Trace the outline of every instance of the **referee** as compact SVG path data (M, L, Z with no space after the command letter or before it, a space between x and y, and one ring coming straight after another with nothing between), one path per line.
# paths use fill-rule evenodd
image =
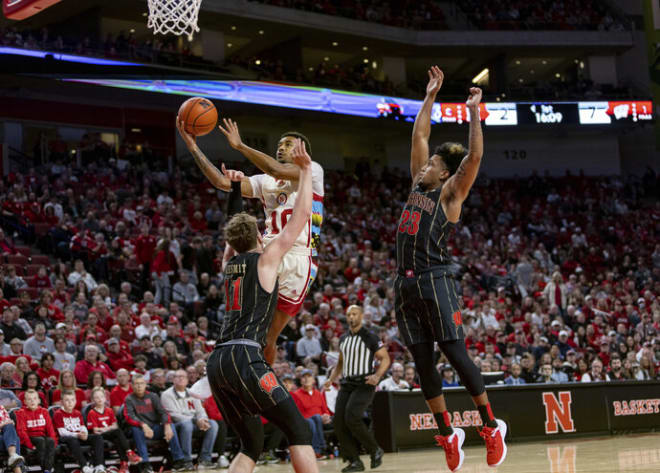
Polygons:
M359 457L357 442L364 446L371 457L371 469L380 466L384 452L378 445L372 433L363 422L364 412L371 403L377 385L390 366L390 359L386 348L382 345L377 336L362 326L363 318L363 310L361 306L353 305L348 308L346 316L350 330L340 338L340 352L337 364L324 386L326 390L343 374L335 406L334 427L338 439L342 457L349 461L349 465L341 470L343 473L364 471L365 467ZM374 372L373 366L374 358L380 362L378 369Z

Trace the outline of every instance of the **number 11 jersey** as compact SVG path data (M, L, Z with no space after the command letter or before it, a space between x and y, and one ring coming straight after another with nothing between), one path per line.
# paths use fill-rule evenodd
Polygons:
M220 335L217 340L216 345L236 339L247 339L255 341L264 347L266 343L266 336L270 326L277 303L278 285L277 281L271 293L264 290L259 281L257 264L261 253L247 252L236 255L230 259L225 268L224 275L224 281L226 297L226 311Z

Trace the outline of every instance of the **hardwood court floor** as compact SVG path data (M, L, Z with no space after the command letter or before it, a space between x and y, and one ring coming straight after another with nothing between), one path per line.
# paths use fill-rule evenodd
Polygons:
M660 433L529 443L518 443L508 444L508 455L504 463L496 469L487 466L485 458L485 447L474 446L465 448L466 457L460 473L603 473L626 472L643 473L660 472ZM415 473L441 473L448 472L442 450L439 448L386 454L382 466L373 472L382 473L388 472ZM339 472L344 465L338 460L319 461L320 473ZM258 466L256 471L263 473L275 473L292 472L293 468L289 465L270 465ZM363 456L362 460L365 464L365 472L370 472L368 456Z

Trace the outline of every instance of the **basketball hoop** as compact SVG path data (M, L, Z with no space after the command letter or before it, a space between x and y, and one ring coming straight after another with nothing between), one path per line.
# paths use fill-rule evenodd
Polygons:
M189 41L192 41L194 33L200 31L197 24L199 12L202 0L148 0L149 13L148 22L148 27L153 29L154 33L179 35L186 34Z

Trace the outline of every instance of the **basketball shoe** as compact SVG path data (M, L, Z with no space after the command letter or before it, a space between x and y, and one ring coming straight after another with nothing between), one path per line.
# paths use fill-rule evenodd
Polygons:
M447 466L453 472L461 468L465 455L462 446L465 440L465 433L463 429L459 428L454 428L452 434L447 436L438 435L434 436L438 446L442 447L445 451Z
M482 438L484 438L487 450L487 462L490 467L497 467L502 463L506 457L507 451L507 447L505 441L507 430L507 426L505 422L499 419L495 419L497 423L497 427L493 428L493 427L484 426L479 433Z

